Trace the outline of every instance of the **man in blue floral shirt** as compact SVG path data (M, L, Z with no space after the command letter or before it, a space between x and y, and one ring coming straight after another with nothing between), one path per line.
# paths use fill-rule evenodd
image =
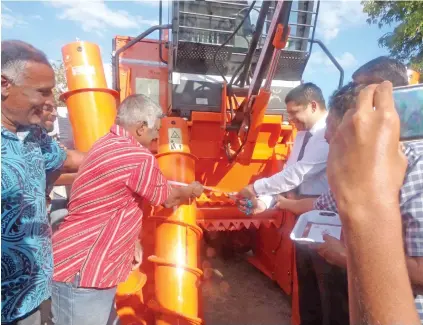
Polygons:
M45 196L46 184L46 174L61 169L65 171L76 171L80 163L74 156L69 155L38 126L44 111L56 109L52 91L55 85L54 72L45 54L26 43L19 41L2 41L1 48L2 125L1 130L2 141L1 188L1 287L2 294L1 309L1 324L28 325L37 325L41 323L39 307L51 294L50 289L53 266L51 238L51 228L47 217Z

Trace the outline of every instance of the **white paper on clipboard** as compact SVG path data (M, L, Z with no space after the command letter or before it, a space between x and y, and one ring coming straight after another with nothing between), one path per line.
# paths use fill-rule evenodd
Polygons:
M325 234L330 235L340 240L342 229L342 224L338 214L331 211L313 210L300 215L290 235L291 240L302 244L319 243L324 243L323 236ZM307 235L304 235L304 233L309 224L310 228Z

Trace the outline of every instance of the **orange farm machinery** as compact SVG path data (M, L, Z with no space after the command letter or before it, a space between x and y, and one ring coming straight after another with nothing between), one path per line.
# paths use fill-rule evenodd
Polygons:
M77 41L62 48L69 90L63 97L67 104L77 150L87 151L94 141L105 134L113 122L119 101L132 94L145 94L161 105L166 116L163 120L158 141L152 147L163 173L170 180L187 183L195 180L222 191L205 193L198 199L175 209L146 207L142 233L140 237L144 250L144 260L141 269L132 273L126 282L118 286L116 303L122 324L202 324L200 290L203 273L201 269L200 240L204 237L211 245L224 243L223 250L254 251L249 261L279 285L285 293L292 296L292 324L299 324L294 247L289 237L295 222L295 216L285 211L270 210L252 217L244 215L225 193L237 191L259 178L271 176L282 169L289 155L296 131L287 119L284 99L289 90L301 84L302 76L314 44L318 44L340 71L340 86L343 79L343 70L322 43L314 37L320 2L310 1L206 1L169 1L170 24L162 24L162 3L159 7L160 25L152 27L137 37L116 36L113 42L112 64L114 89L107 89L99 48L94 44ZM146 38L158 30L158 39Z

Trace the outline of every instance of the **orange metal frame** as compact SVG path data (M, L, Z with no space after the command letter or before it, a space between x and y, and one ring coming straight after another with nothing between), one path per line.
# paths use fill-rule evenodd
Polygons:
M282 116L263 115L264 109L254 111L252 120L254 132L249 135L250 140L239 160L229 163L225 155L222 144L225 138L225 125L229 123L225 91L225 87L222 95L225 100L220 113L208 112L193 112L187 126L185 146L189 148L191 154L196 157L195 172L195 179L205 185L216 187L225 191L237 191L259 178L267 177L281 170L290 154L291 146L296 133L292 126L283 124ZM196 201L196 223L207 231L234 231L251 228L257 229L255 256L249 261L271 278L275 280L286 293L293 296L292 323L299 324L297 293L294 246L290 240L289 235L295 223L295 216L286 212L268 212L252 217L248 217L241 213L229 198L218 194L204 194ZM126 94L135 93L136 78L140 77L158 79L160 86L160 94L168 94L168 67L160 64L158 53L158 41L144 40L122 54L122 58L130 59L119 67L120 71L129 71L130 78L121 78L121 89L126 89ZM170 159L168 164L161 165L166 176L173 180L178 180L178 173L191 173L191 169L180 166L175 173L175 161ZM167 123L164 123L159 141L159 153L161 147L166 146ZM117 49L129 42L131 38L116 36ZM167 114L167 95L159 98L161 106ZM262 97L257 96L256 100L262 100L263 105L267 105L267 95L262 93ZM167 60L168 55L167 50L163 48L163 54ZM165 241L172 237L168 234L161 240ZM174 304L178 298L173 294ZM166 297L171 297L167 288ZM156 277L154 281L161 281Z
M224 195L204 194L195 202L173 209L147 209L142 232L140 236L145 256L141 270L134 271L125 283L119 284L116 297L117 310L123 324L201 324L201 304L198 296L202 273L198 267L200 261L198 246L203 231L234 231L246 229L257 229L255 256L249 261L276 281L287 294L296 295L296 282L293 245L288 238L295 222L295 217L283 211L269 211L253 217L248 217L241 213L230 199ZM213 186L225 191L237 191L259 178L267 177L282 169L290 153L295 131L289 124L284 126L282 116L263 115L270 94L262 90L255 101L253 115L252 133L248 134L248 142L238 160L229 163L222 145L227 136L225 126L230 122L226 109L225 87L223 95L225 99L221 112L192 112L190 122L178 117L168 117L163 120L158 143L151 149L156 153L160 167L168 179L189 183L196 180L207 186ZM105 134L113 122L116 112L116 93L107 89L100 71L101 62L98 47L90 43L78 42L64 47L62 52L66 66L68 84L72 86L65 97L70 114L77 148L86 152L96 139ZM168 67L159 60L158 50L159 42L155 40L144 40L123 53L120 58L120 100L136 91L137 78L156 79L159 86L159 103L168 114ZM168 130L178 128L182 136L182 150L170 150ZM95 67L97 78L90 77L89 73L79 76L72 72L77 64ZM116 36L116 50L128 43L131 38ZM297 302L293 302L293 324L299 324ZM234 143L238 143L238 137L235 133L230 139ZM163 46L163 57L168 58L168 51ZM87 124L95 131L82 127Z

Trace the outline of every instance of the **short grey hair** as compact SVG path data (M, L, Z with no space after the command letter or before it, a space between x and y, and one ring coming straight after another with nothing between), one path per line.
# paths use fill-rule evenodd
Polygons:
M26 65L29 62L36 62L40 63L45 64L51 67L51 65L47 57L43 52L31 45L25 42L17 40L6 40L1 42L1 74L8 78L12 82L16 84L20 82L24 74Z
M128 126L133 125L140 122L146 122L148 127L149 128L153 128L157 120L163 117L163 112L160 106L153 101L148 97L144 95L140 94L135 94L127 97L120 105L118 110L116 119L116 123L123 126Z

